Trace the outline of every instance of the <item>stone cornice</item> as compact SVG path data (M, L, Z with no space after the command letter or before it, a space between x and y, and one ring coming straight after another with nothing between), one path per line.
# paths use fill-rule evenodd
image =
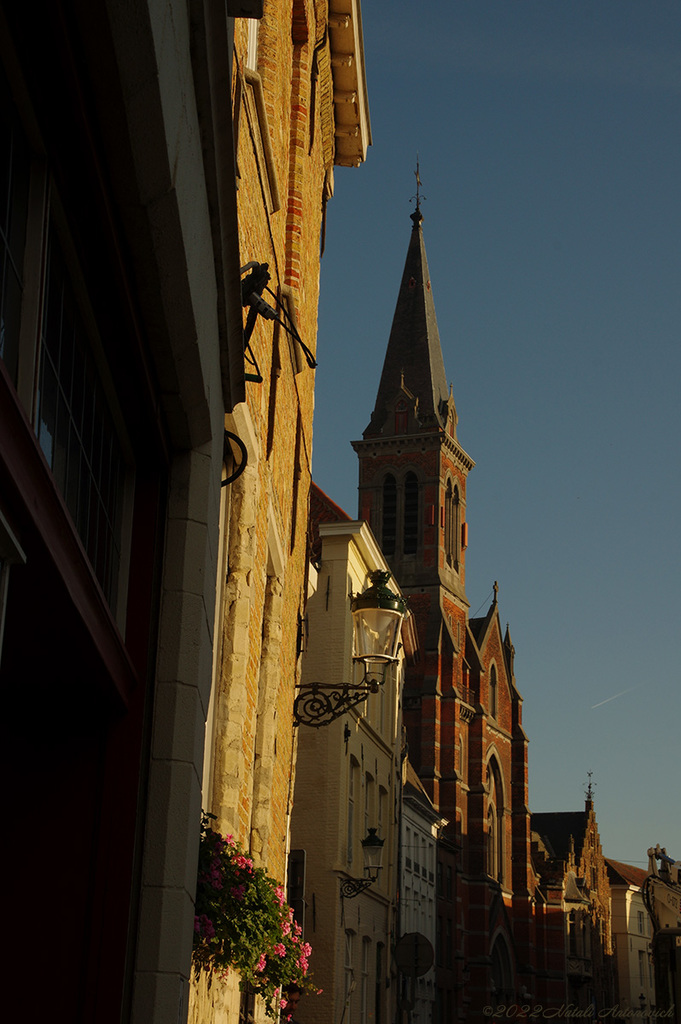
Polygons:
M396 447L399 443L399 455L407 451L425 451L445 448L467 472L475 466L475 462L456 441L443 431L435 433L395 435L387 437L381 436L371 437L351 442L353 449L359 454L369 448L375 449L383 454L390 450L398 454Z

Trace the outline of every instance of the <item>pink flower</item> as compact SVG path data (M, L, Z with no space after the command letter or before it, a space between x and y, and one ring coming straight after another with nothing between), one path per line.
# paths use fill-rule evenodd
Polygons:
M285 902L285 896L284 891L282 886L277 886L275 890L275 894L277 901L282 908Z
M255 968L256 971L261 972L265 969L266 963L266 959L265 954L261 954L261 955Z
M274 947L274 951L278 956L282 958L286 956L286 949L284 943L277 943Z
M282 925L282 932L284 936L290 934L291 930L291 926L289 922L285 921Z
M285 1009L288 1004L287 1005L287 1001L284 997L280 1001L280 1007L281 1009Z

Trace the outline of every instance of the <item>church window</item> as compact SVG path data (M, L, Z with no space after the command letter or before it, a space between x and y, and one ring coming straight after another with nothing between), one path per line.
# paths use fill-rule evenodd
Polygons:
M445 497L444 520L444 545L447 564L454 568L458 567L460 548L460 505L459 490L457 486L452 486L452 482L448 479Z
M497 873L497 862L496 858L497 848L496 825L496 817L494 807L490 806L488 810L487 821L487 872L491 877L495 878Z
M395 478L390 474L385 477L383 487L382 545L383 551L385 555L393 555L395 551L397 513L397 490Z
M504 800L500 770L497 762L494 758L488 767L487 774L487 779L489 790L489 801L487 819L487 873L503 884L504 876L504 839L503 834L504 812Z
M497 717L498 709L497 676L496 666L492 665L490 671L490 694L489 699L490 715L495 718Z
M407 433L408 419L408 410L406 402L403 400L399 400L395 407L395 434L403 434Z
M418 481L416 475L410 472L405 478L404 493L404 521L403 550L405 554L413 554L417 551L418 528Z

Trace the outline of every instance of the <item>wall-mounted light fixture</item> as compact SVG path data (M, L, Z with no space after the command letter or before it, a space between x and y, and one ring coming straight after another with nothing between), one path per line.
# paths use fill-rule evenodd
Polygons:
M294 723L316 727L325 726L365 699L369 694L377 692L384 681L387 667L397 661L402 626L407 610L405 600L387 587L391 572L376 570L369 574L370 586L351 600L354 641L353 661L363 666L363 675L360 684L327 684L318 682L302 685L294 703Z
M263 378L250 345L250 339L259 314L265 319L274 320L293 338L302 349L309 367L315 369L317 363L310 349L305 345L285 307L280 304L276 296L268 286L270 278L268 264L250 260L240 271L241 275L250 272L241 282L242 305L249 309L244 330L244 345L245 357L253 371L244 374L245 380L262 384ZM281 313L262 298L262 291L267 291L275 301Z
M350 878L341 880L341 896L348 898L353 898L373 884L378 878L378 874L382 867L382 860L384 841L377 836L375 828L368 828L368 834L361 842L363 852L365 877L361 879Z

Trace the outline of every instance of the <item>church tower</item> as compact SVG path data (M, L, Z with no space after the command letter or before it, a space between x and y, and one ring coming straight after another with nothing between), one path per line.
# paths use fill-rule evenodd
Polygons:
M438 915L445 933L456 937L451 966L438 972L437 988L455 1003L465 987L480 1008L493 999L500 1003L531 981L533 876L531 871L529 812L527 805L527 739L522 727L522 701L514 680L514 649L507 626L504 632L499 616L497 587L486 615L471 619L466 591L465 563L468 534L466 511L467 478L475 463L459 443L453 388L447 384L424 241L418 189L410 239L373 413L361 440L352 443L359 459L359 516L370 524L414 616L419 640L419 663L408 667L403 694L403 710L410 760L436 809L449 820L438 856L451 855L452 899L445 895L438 901ZM441 859L447 878L451 868Z
M457 440L457 416L452 388L447 384L422 228L423 219L418 191L411 235L373 414L361 441L352 442L359 459L359 516L370 524L415 617L422 654L420 662L410 673L405 691L405 721L409 729L410 755L435 806L443 802L442 784L453 783L453 749L447 750L448 770L441 761L446 747L458 740L451 731L446 737L441 734L441 696L462 692L465 644L469 604L465 590L465 555L467 543L466 488L468 472L475 464ZM445 803L457 802L453 789Z

